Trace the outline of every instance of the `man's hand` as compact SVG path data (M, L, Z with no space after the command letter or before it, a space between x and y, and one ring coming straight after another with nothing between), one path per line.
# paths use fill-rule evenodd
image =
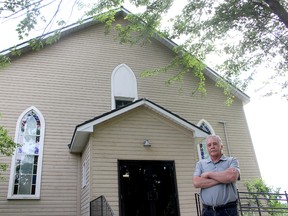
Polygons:
M193 176L193 179L192 179L194 187L197 188L207 188L211 187L220 183L226 184L234 182L238 179L239 175L239 173L237 169L233 168L229 168L224 171L218 172L206 172L201 174L201 176Z
M192 181L195 188L207 188L211 187L220 183L220 182L217 181L213 179L207 178L205 178L201 176L193 176Z
M212 179L225 184L234 182L238 179L239 175L239 173L237 169L233 168L229 168L224 171L218 172L206 172L201 174L201 177L209 179Z

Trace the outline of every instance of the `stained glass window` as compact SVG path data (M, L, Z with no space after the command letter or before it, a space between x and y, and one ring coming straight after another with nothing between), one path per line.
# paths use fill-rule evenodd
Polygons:
M205 122L202 122L200 126L200 128L204 130L208 133L211 134L210 128L208 126Z
M16 168L11 170L14 173L11 173L10 182L9 193L8 197L13 199L13 196L19 197L19 196L23 197L32 196L36 197L36 195L39 196L39 189L40 185L39 183L41 175L40 173L42 164L43 144L44 121L43 118L37 109L29 109L25 112L19 118L17 125L18 125L16 140L14 141L21 145L16 149L13 159L14 162L12 164Z
M201 159L207 159L209 157L206 147L205 140L204 142L199 144L199 148L200 156Z
M21 127L20 132L18 138L18 143L22 146L17 148L16 155L16 168L14 184L14 190L13 194L28 194L33 195L35 194L37 175L37 169L39 150L39 144L41 128L41 123L36 113L32 110L25 115L22 119L20 127Z
M206 142L205 140L203 141L199 144L198 145L198 150L199 158L202 159L206 159L210 156L209 155L206 148ZM214 134L214 130L213 129L210 125L206 120L202 119L197 125L200 125L198 126L209 134Z

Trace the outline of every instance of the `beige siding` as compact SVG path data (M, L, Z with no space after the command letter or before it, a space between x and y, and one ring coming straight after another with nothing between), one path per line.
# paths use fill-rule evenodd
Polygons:
M221 90L215 88L215 83L207 79L207 96L202 96L196 93L192 97L191 93L196 87L196 81L191 74L187 74L183 83L170 86L165 86L165 80L170 77L173 72L148 78L141 78L140 73L144 70L165 65L171 60L172 54L167 48L153 40L151 45L145 47L124 45L120 45L109 36L104 35L102 26L87 29L65 38L55 44L37 52L28 53L13 61L12 65L0 71L0 111L2 115L0 123L8 129L10 135L14 136L15 127L19 115L30 106L34 106L41 111L45 119L46 124L41 191L41 200L7 200L8 182L9 172L4 173L6 180L0 183L0 200L1 212L5 215L36 215L67 215L71 216L80 214L81 203L79 198L81 187L81 155L70 154L67 146L70 142L75 126L87 120L110 110L111 106L111 74L114 68L122 63L127 64L135 73L137 80L139 98L145 97L191 122L196 123L203 118L211 124L216 132L224 139L223 125L219 121L227 122L228 137L231 153L240 160L242 181L238 185L242 188L242 182L247 179L259 176L259 171L241 101L236 99L232 106L227 107ZM113 209L117 209L118 204L117 191L117 160L108 157L118 154L117 159L128 159L136 156L142 159L163 159L168 157L175 158L177 171L185 173L184 177L180 175L177 180L186 185L179 187L179 192L181 207L193 206L194 198L192 189L187 190L183 189L189 185L189 181L197 155L195 146L183 155L178 150L187 148L186 141L180 142L184 137L173 138L162 125L158 134L150 134L156 142L152 152L144 152L140 145L132 155L126 153L137 138L141 143L144 137L133 137L133 128L129 131L123 131L128 138L120 149L110 149L109 145L102 147L102 159L97 159L94 150L92 170L99 162L103 162L102 170L93 170L95 178L93 182L93 188L102 183L100 178L111 179L104 184L111 187L108 196L108 201L113 204ZM175 145L161 152L167 137L177 143L177 148L173 149ZM112 136L110 141L117 146L118 137ZM98 194L105 193L102 189L93 193L93 199ZM189 160L184 163L180 158L189 156ZM10 164L11 158L0 158ZM191 164L191 170L181 171L187 169L186 164ZM189 210L181 209L182 214L188 214ZM95 142L102 137L96 136ZM143 133L147 129L142 125ZM186 143L182 148L179 143ZM106 171L108 176L103 176Z
M118 173L117 160L171 160L175 162L181 216L191 215L191 211L195 213L194 195L195 191L192 186L192 174L195 162L195 147L192 142L192 133L184 130L146 109L138 109L131 113L120 117L115 120L96 127L90 142L92 146L92 159L93 163L92 170L93 175L92 196L95 198L101 195L105 196L112 207L113 211L118 215ZM143 148L143 140L148 138L152 145L150 148Z

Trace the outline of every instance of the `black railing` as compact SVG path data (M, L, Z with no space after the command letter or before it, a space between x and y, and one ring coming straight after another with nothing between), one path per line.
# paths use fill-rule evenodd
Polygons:
M90 202L90 216L114 216L114 214L109 204L104 196L103 195L99 197Z
M251 215L256 216L256 215L260 216L264 213L265 215L278 216L288 216L288 195L286 191L283 193L261 193L243 192L239 192L238 190L238 204L239 214L242 216ZM199 216L201 215L202 207L200 197L198 193L196 193L195 196L197 215Z
M195 193L196 208L197 212L197 216L200 216L202 213L202 205L200 199L199 193Z
M285 192L281 194L282 193L267 193L245 192L239 192L238 190L239 204L239 211L241 214L241 216L247 215L247 213L256 213L260 216L264 213L268 213L269 215L286 216L288 215L288 195L285 190Z

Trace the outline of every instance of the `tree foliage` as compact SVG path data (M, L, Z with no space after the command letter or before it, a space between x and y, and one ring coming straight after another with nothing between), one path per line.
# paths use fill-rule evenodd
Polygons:
M247 190L250 194L251 199L249 204L252 206L259 206L262 210L262 208L266 211L268 211L269 215L280 216L282 216L287 215L288 209L288 205L279 201L283 198L281 193L280 195L280 192L281 188L275 188L268 186L261 178L257 178L252 180L245 182L245 187L246 185ZM285 201L285 196L284 199ZM258 203L253 203L256 202Z
M179 41L180 46L174 50L179 54L170 64L162 68L153 69L145 74L150 75L154 73L165 72L180 64L183 66L183 71L171 78L167 83L172 83L183 79L183 75L192 71L199 80L199 84L195 90L205 93L205 79L202 72L207 55L214 55L221 56L215 65L219 73L231 84L243 90L247 88L256 73L264 73L256 66L263 65L268 67L270 79L266 80L267 83L277 80L280 90L275 92L269 91L267 95L279 93L288 98L285 92L288 88L288 2L284 0L197 0L184 0L180 1L168 0L95 0L87 5L85 16L94 16L107 24L107 31L111 28L114 21L115 9L128 3L134 7L136 11L126 17L130 24L124 26L118 25L114 26L118 33L120 43L137 43L144 44L150 41L151 37L156 33L161 37L167 37L173 40ZM16 28L20 39L28 35L39 22L46 22L41 35L38 39L42 39L54 22L64 27L66 21L56 19L56 15L60 12L65 0L19 0L15 1L5 0L0 4L0 19L5 20L15 17L22 17ZM59 31L57 35L45 40L34 40L29 44L37 49L48 43L52 43L59 39ZM223 87L228 97L233 97L229 92L229 86L221 79L217 85ZM71 13L76 5L85 8L85 1L75 0L70 9ZM183 3L182 10L176 15L171 16L172 10ZM45 7L50 6L54 4L54 11L48 15L43 12ZM7 62L5 57L2 61Z
M4 127L0 125L0 154L1 154L5 156L9 156L13 155L14 151L17 146L17 145L13 140L8 134L8 131ZM0 173L7 170L8 166L7 164L3 163L0 160Z

